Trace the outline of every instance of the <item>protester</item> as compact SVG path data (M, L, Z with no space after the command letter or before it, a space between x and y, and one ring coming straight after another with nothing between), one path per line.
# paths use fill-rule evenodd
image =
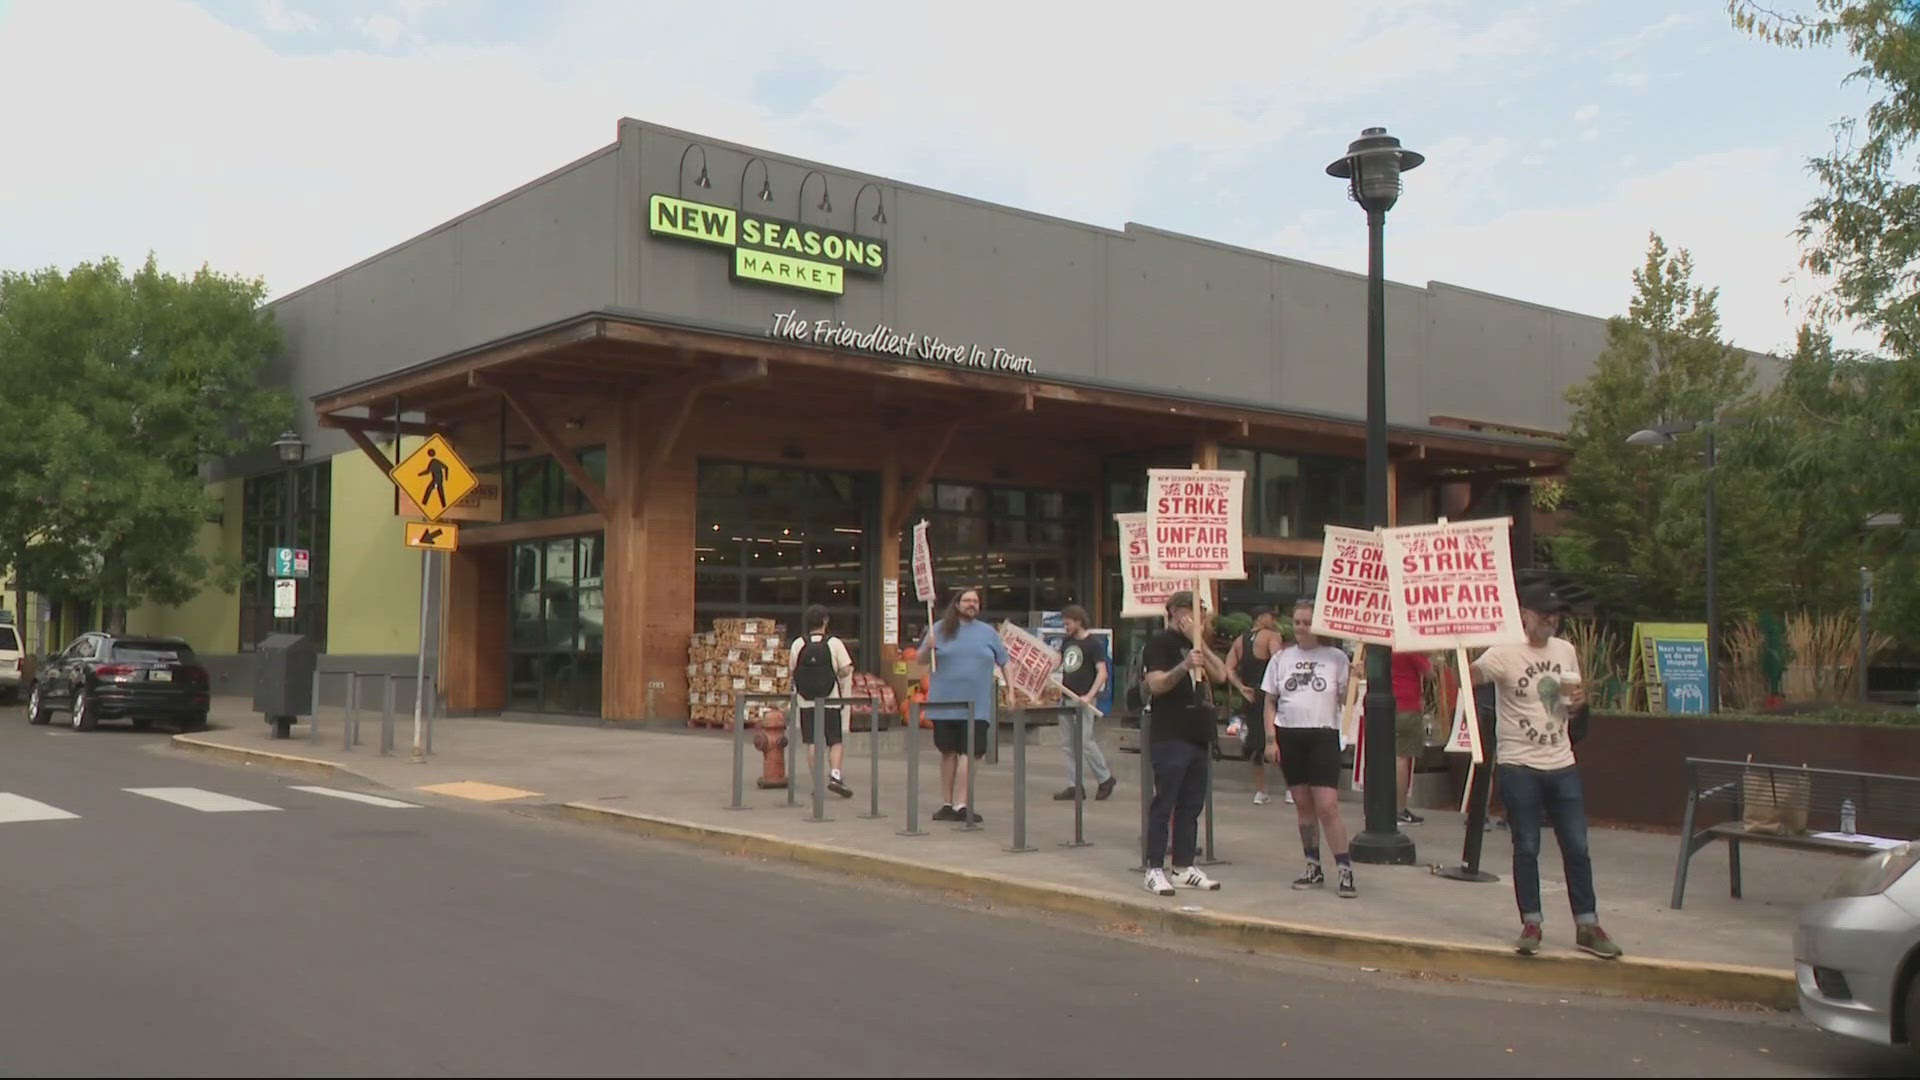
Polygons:
M1496 697L1496 777L1512 840L1514 889L1523 927L1514 947L1523 955L1536 955L1542 946L1543 911L1538 862L1543 817L1550 821L1560 849L1570 905L1576 928L1575 947L1603 958L1620 958L1622 951L1599 925L1581 779L1572 745L1570 724L1583 719L1588 705L1577 656L1571 644L1556 635L1568 603L1545 582L1532 583L1518 593L1527 644L1491 647L1470 665L1475 683L1493 683Z
M1226 667L1194 633L1198 624L1193 592L1183 590L1168 598L1166 626L1149 639L1143 654L1144 680L1149 699L1150 753L1153 787L1147 826L1146 890L1161 895L1174 895L1176 886L1204 890L1219 890L1220 884L1195 867L1198 821L1207 797L1209 755L1217 732L1209 684L1227 681ZM1173 863L1171 878L1164 867L1171 832Z
M968 588L953 597L941 619L928 632L919 649L919 657L933 667L928 682L928 700L933 703L967 701L972 703L975 759L986 754L996 697L994 676L997 670L1003 678L1010 658L1004 643L992 627L978 620L980 593ZM944 804L932 816L932 820L983 822L983 818L965 804L968 775L972 764L967 758L967 726L965 714L957 711L943 715L937 710L930 710L936 747L941 755L941 788Z
M1088 630L1088 615L1083 607L1074 603L1064 608L1060 614L1067 634L1061 645L1061 683L1064 688L1063 703L1078 705L1079 711L1065 723L1079 724L1082 757L1076 761L1071 729L1062 729L1062 746L1066 764L1068 786L1053 797L1057 800L1069 801L1085 795L1078 787L1082 776L1090 772L1097 781L1096 799L1104 800L1110 796L1116 784L1116 780L1095 737L1093 721L1098 699L1110 676L1110 661L1104 642Z
M1272 801L1268 789L1268 770L1265 752L1267 728L1264 711L1265 693L1261 688L1265 671L1274 652L1284 646L1284 639L1276 628L1273 609L1262 606L1252 611L1252 624L1247 632L1236 639L1225 661L1229 681L1239 695L1240 710L1227 733L1243 738L1247 758L1252 764L1256 789L1252 800L1255 805L1264 805Z
M829 614L824 606L815 604L805 610L803 619L808 632L795 640L790 649L790 673L799 709L802 740L807 746L809 770L813 768L817 753L814 728L814 707L817 700L850 697L854 664L844 643L840 638L828 635ZM843 709L837 705L823 708L824 740L827 745L830 770L827 788L845 799L854 794L843 778Z
M1302 599L1293 610L1294 642L1273 657L1264 676L1265 720L1272 730L1267 752L1270 760L1277 760L1295 804L1306 869L1291 885L1298 890L1325 886L1320 843L1322 833L1337 865L1337 892L1342 899L1358 896L1345 826L1340 816L1338 790L1341 769L1340 712L1351 663L1346 653L1338 647L1320 642L1312 633L1313 604Z
M1424 681L1433 671L1432 662L1424 654L1395 651L1392 656L1391 676L1396 705L1396 790L1399 823L1410 825L1424 824L1425 819L1409 810L1408 803L1415 761L1425 753L1427 737L1427 718L1424 699Z

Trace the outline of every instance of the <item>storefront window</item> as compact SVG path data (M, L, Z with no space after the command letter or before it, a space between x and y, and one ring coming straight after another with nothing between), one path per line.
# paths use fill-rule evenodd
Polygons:
M982 588L982 617L1025 623L1032 611L1056 610L1085 596L1081 569L1090 551L1087 498L1069 493L996 486L935 482L922 491L917 514L929 520L929 541L935 559L935 577L944 603L952 590L969 587ZM925 612L906 602L903 606L903 639L910 645L924 635ZM900 575L904 590L911 590L911 524L902 539Z
M515 543L509 558L509 708L540 712L596 715L600 712L600 656L604 643L604 537L597 534Z
M1219 458L1221 468L1245 471L1248 477L1244 529L1250 535L1275 538L1320 539L1326 525L1358 526L1365 521L1364 463L1348 459L1309 455L1292 455L1234 447L1222 447Z
M557 461L550 456L543 456L507 462L504 469L503 516L506 521L526 521L573 515L592 511L592 507L583 494L567 477ZM604 485L606 478L606 452L604 447L596 446L577 451L578 461L589 476Z
M241 539L242 572L237 651L250 653L267 633L284 632L305 634L321 652L326 651L330 565L331 460L311 464L296 470L249 478L244 482ZM268 550L281 545L309 550L309 577L298 581L295 619L273 619L273 586L267 563ZM286 498L294 500L294 532L291 543L282 545ZM212 643L194 643L199 648L210 650Z

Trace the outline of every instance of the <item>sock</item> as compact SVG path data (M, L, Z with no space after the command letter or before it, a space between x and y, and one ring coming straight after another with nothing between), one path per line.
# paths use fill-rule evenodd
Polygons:
M1299 834L1307 861L1311 864L1318 865L1320 861L1319 836L1319 829L1318 822L1310 824L1299 825Z
M1344 869L1351 870L1352 864L1350 853L1335 854L1335 859L1337 866Z
M1307 862L1312 865L1317 866L1321 863L1319 848L1316 846L1305 848L1305 854Z
M954 804L953 809L957 812L963 811L967 808L964 803Z
M829 771L832 779L837 780L843 779L841 769L836 768Z

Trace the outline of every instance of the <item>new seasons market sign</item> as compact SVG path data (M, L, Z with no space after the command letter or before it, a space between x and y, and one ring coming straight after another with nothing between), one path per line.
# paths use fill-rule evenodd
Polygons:
M885 241L721 207L657 194L649 200L648 227L650 234L732 248L732 278L831 295L843 295L846 272L878 277L884 274L889 257Z

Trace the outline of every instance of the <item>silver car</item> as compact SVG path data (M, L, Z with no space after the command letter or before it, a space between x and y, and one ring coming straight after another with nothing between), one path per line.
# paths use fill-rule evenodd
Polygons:
M1795 937L1795 966L1802 1013L1828 1031L1886 1045L1902 1044L1920 1050L1920 872L1909 872L1920 859L1920 842L1911 842L1868 856L1843 874L1820 901L1808 905L1801 913Z

